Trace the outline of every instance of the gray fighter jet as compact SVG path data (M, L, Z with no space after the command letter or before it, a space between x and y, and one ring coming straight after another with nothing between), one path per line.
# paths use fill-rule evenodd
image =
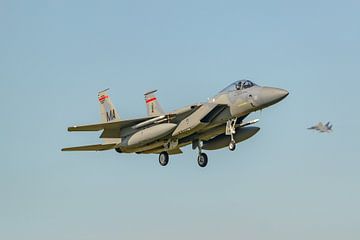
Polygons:
M325 125L321 122L320 121L317 125L307 128L310 130L314 130L318 131L322 133L328 133L332 131L332 125L328 121Z
M227 147L232 151L236 149L236 144L249 138L256 134L261 128L249 125L255 124L258 120L244 122L245 118L252 112L263 109L281 101L289 94L286 90L270 87L261 87L248 80L240 80L233 83L221 91L207 102L190 105L168 113L164 112L158 101L154 91L145 94L148 116L146 117L127 120L121 120L119 115L111 101L107 89L98 93L98 99L100 103L101 115L101 123L68 127L68 131L102 131L100 138L105 142L102 144L65 148L61 151L100 151L114 149L119 153L159 154L159 162L163 167L169 163L169 155L182 153L181 148L187 145L192 145L193 150L198 149L198 163L200 167L205 167L208 162L208 157L202 150L214 150Z

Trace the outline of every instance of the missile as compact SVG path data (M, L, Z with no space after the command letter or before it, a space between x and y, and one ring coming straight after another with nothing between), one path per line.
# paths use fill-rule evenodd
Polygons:
M260 119L256 119L243 123L239 124L238 127L244 127L250 125L252 125L260 121L258 120Z
M147 120L136 125L131 128L136 129L144 127L150 125L154 123L162 120L166 118L166 117L167 116L164 115L160 116Z

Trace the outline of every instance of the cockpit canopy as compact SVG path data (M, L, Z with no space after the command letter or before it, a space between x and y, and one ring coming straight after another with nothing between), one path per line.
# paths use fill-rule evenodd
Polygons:
M221 91L220 93L224 92L228 92L232 91L241 90L253 87L254 86L256 86L257 85L249 80L240 80L233 83Z

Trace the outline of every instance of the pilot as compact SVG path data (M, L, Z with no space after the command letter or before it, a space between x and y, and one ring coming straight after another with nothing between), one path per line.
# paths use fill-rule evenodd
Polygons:
M241 84L242 86L242 82L241 81L237 83L236 86L236 90L241 90L242 88Z
M243 85L244 89L249 88L253 86L252 82L248 81L245 81Z

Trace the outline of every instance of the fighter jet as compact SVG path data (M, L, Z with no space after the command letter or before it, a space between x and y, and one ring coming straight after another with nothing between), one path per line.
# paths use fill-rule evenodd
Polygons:
M332 125L328 121L325 125L321 122L320 121L317 125L307 128L310 130L314 130L318 131L322 133L328 133L332 131Z
M102 144L65 148L61 151L100 151L113 149L119 153L159 154L159 163L165 167L169 161L169 155L182 154L182 148L188 145L192 145L193 150L198 149L197 163L201 167L207 166L208 158L204 150L215 150L227 147L234 152L236 144L254 136L261 128L253 126L259 119L244 122L245 118L251 113L268 107L279 102L289 94L285 89L259 86L249 80L240 80L233 83L205 102L187 106L168 113L164 112L159 103L155 94L156 91L146 92L145 97L148 115L144 117L121 121L120 116L112 103L107 89L98 93L98 98L100 106L101 123L68 127L68 131L102 131L100 138L104 140Z

